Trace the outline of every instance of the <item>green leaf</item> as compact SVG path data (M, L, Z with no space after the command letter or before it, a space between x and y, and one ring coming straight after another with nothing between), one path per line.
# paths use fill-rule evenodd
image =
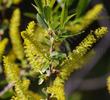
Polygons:
M68 52L68 53L71 52L71 48L69 42L66 40L64 40L65 45L66 49Z
M34 0L35 3L39 9L40 12L39 13L43 11L43 8L41 0Z
M53 17L52 15L51 27L52 29L56 30L58 27L59 29L60 23L59 19L60 21L60 16L54 15Z
M37 14L37 20L40 25L45 28L48 28L48 26L40 14Z
M51 18L51 8L49 6L45 6L43 10L44 18L45 18L47 22L49 22Z
M36 15L34 13L26 12L25 11L24 16L35 19L36 17Z
M45 63L44 67L42 69L42 73L45 73L46 71L50 66L49 62L48 62L46 63Z
M77 14L73 14L69 16L68 16L65 21L64 24L66 24L70 19L76 15Z
M81 16L84 12L87 6L91 0L80 0L79 2L76 10L77 14L77 18Z
M0 5L2 2L2 0L0 0Z
M41 77L38 82L38 85L41 85L44 81L43 77L42 79Z
M61 18L60 22L61 24L61 28L64 24L64 22L66 18L68 15L68 7L66 5L66 1L63 8L62 7Z
M0 97L1 100L9 100L10 97L13 96L14 92L13 94L13 91L9 91L11 90L8 91L1 96Z
M64 41L66 38L71 37L74 35L69 32L63 32L63 33L58 35L55 37L56 41Z
M51 0L50 5L51 9L54 5L56 0Z
M54 52L53 51L51 55L50 55L52 59L57 60L61 60L65 58L66 56L66 54L64 53L59 52L55 51Z
M40 13L39 9L36 5L32 4L33 7Z
M69 6L71 5L74 0L66 0L66 6L70 7Z

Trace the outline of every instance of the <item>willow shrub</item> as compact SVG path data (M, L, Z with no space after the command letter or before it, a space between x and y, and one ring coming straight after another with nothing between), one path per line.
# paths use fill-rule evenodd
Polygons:
M75 49L71 50L70 46L66 38L70 38L75 36L79 34L83 34L83 32L93 21L97 20L97 19L103 8L103 4L98 4L87 12L85 14L84 12L89 2L89 0L80 0L76 9L76 10L71 13L70 14L69 7L71 4L72 0L63 0L59 3L58 4L56 0L34 0L35 4L36 5L32 4L36 10L37 14L36 16L37 22L33 21L29 22L29 23L24 31L20 32L20 28L21 12L19 8L16 8L13 12L9 25L9 36L11 41L12 47L8 52L9 53L4 53L7 45L11 45L8 42L8 38L6 37L0 41L0 61L3 62L3 67L7 82L13 86L7 91L11 91L12 95L11 100L66 100L64 89L65 80L66 81L67 81L72 72L81 68L82 68L82 65L86 63L90 57L91 53L90 52L93 45L101 38L106 34L108 30L107 27L102 26L93 31L90 31L90 34L89 34L77 45ZM37 91L37 92L28 87L31 86L31 79L32 79L36 82L36 86L34 87ZM66 47L67 51L66 53L61 50L60 46L64 43ZM16 4L20 2L22 0L12 0L14 4ZM17 60L21 61L18 64ZM24 43L22 43L22 38L23 40Z

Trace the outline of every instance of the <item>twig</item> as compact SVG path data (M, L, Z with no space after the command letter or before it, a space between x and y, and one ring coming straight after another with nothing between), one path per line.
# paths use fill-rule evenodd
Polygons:
M110 74L110 72L105 75L101 77L97 78L89 79L82 81L80 86L79 86L78 90L88 91L89 90L95 90L106 87L107 78Z
M0 93L0 97L5 94L8 90L12 88L14 85L13 83L9 83Z

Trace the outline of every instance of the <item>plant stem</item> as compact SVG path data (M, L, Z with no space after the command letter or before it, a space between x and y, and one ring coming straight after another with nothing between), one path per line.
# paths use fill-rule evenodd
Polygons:
M0 93L0 96L4 95L7 91L8 91L15 85L13 83L9 83Z
M48 32L48 33L50 37L50 51L49 51L50 53L50 58L51 56L52 54L55 49L54 46L54 34L55 34L53 30L52 32L51 28ZM51 58L50 59L50 76L52 74L53 64L52 65L53 61ZM49 93L47 99L47 100L51 100ZM51 85L51 81L50 79L50 83Z

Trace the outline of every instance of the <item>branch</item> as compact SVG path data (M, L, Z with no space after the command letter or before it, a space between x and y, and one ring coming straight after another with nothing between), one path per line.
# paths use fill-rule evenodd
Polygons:
M107 74L103 76L98 78L88 79L81 82L81 84L78 89L81 90L86 91L91 90L95 90L106 87L107 79L107 78L110 74L110 72L108 73Z
M13 83L9 83L1 92L0 90L0 97L5 94L8 90L12 88L14 85Z

